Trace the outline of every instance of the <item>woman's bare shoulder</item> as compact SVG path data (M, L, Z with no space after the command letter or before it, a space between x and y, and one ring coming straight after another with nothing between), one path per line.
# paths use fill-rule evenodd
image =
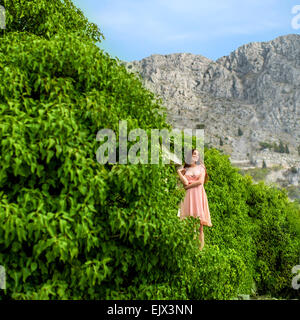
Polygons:
M204 168L206 170L205 164L204 163L200 163L198 166L198 168Z

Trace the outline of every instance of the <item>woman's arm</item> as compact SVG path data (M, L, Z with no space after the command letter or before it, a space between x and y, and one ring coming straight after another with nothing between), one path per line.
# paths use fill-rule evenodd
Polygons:
M185 185L184 187L186 190L202 184L203 183L199 181L195 181L197 182L194 182L188 185Z
M177 172L180 178L180 179L184 185L185 186L186 186L190 183L189 182L186 177L183 176L182 171L184 170L185 172L185 169L179 169L178 168Z
M201 173L199 177L195 182L194 182L188 185L184 186L185 189L187 190L187 189L195 187L204 183L203 179L203 175Z

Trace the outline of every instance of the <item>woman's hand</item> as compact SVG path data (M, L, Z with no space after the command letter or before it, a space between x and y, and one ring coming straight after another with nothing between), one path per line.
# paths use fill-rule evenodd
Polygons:
M177 174L178 173L184 174L185 173L185 169L183 168L181 168L177 170Z
M186 189L186 190L197 186L205 184L204 183L203 174L200 174L199 178L195 181L191 182L186 186L183 187Z
M185 169L183 168L179 169L178 168L177 172L181 181L185 187L186 186L187 186L189 182L187 178L183 175L185 173Z
M199 185L202 185L202 182L198 181L192 183L191 182L187 185L184 186L185 190L195 187Z

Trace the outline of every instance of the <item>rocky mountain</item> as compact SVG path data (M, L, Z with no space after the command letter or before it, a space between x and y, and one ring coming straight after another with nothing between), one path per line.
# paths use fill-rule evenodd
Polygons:
M174 128L185 128L204 129L205 141L207 145L221 149L230 156L231 162L245 169L250 168L277 167L277 174L270 172L270 178L265 181L276 182L272 177L287 177L282 180L285 186L298 186L300 182L300 34L289 34L267 42L251 42L240 47L228 55L214 61L198 54L184 53L177 53L164 55L154 54L139 61L126 62L122 61L128 70L141 75L144 86L161 97L168 111L168 119Z

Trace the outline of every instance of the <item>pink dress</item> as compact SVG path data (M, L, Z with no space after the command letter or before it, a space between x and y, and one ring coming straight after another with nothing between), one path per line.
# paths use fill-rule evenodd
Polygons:
M184 200L180 204L180 219L184 219L185 217L192 216L200 219L200 224L208 226L212 226L209 209L207 197L203 184L190 188L186 190L186 194ZM205 175L205 170L203 166L199 165L200 174L194 175L190 175L187 171L185 176L190 183L196 182L201 175L201 182L204 183Z

